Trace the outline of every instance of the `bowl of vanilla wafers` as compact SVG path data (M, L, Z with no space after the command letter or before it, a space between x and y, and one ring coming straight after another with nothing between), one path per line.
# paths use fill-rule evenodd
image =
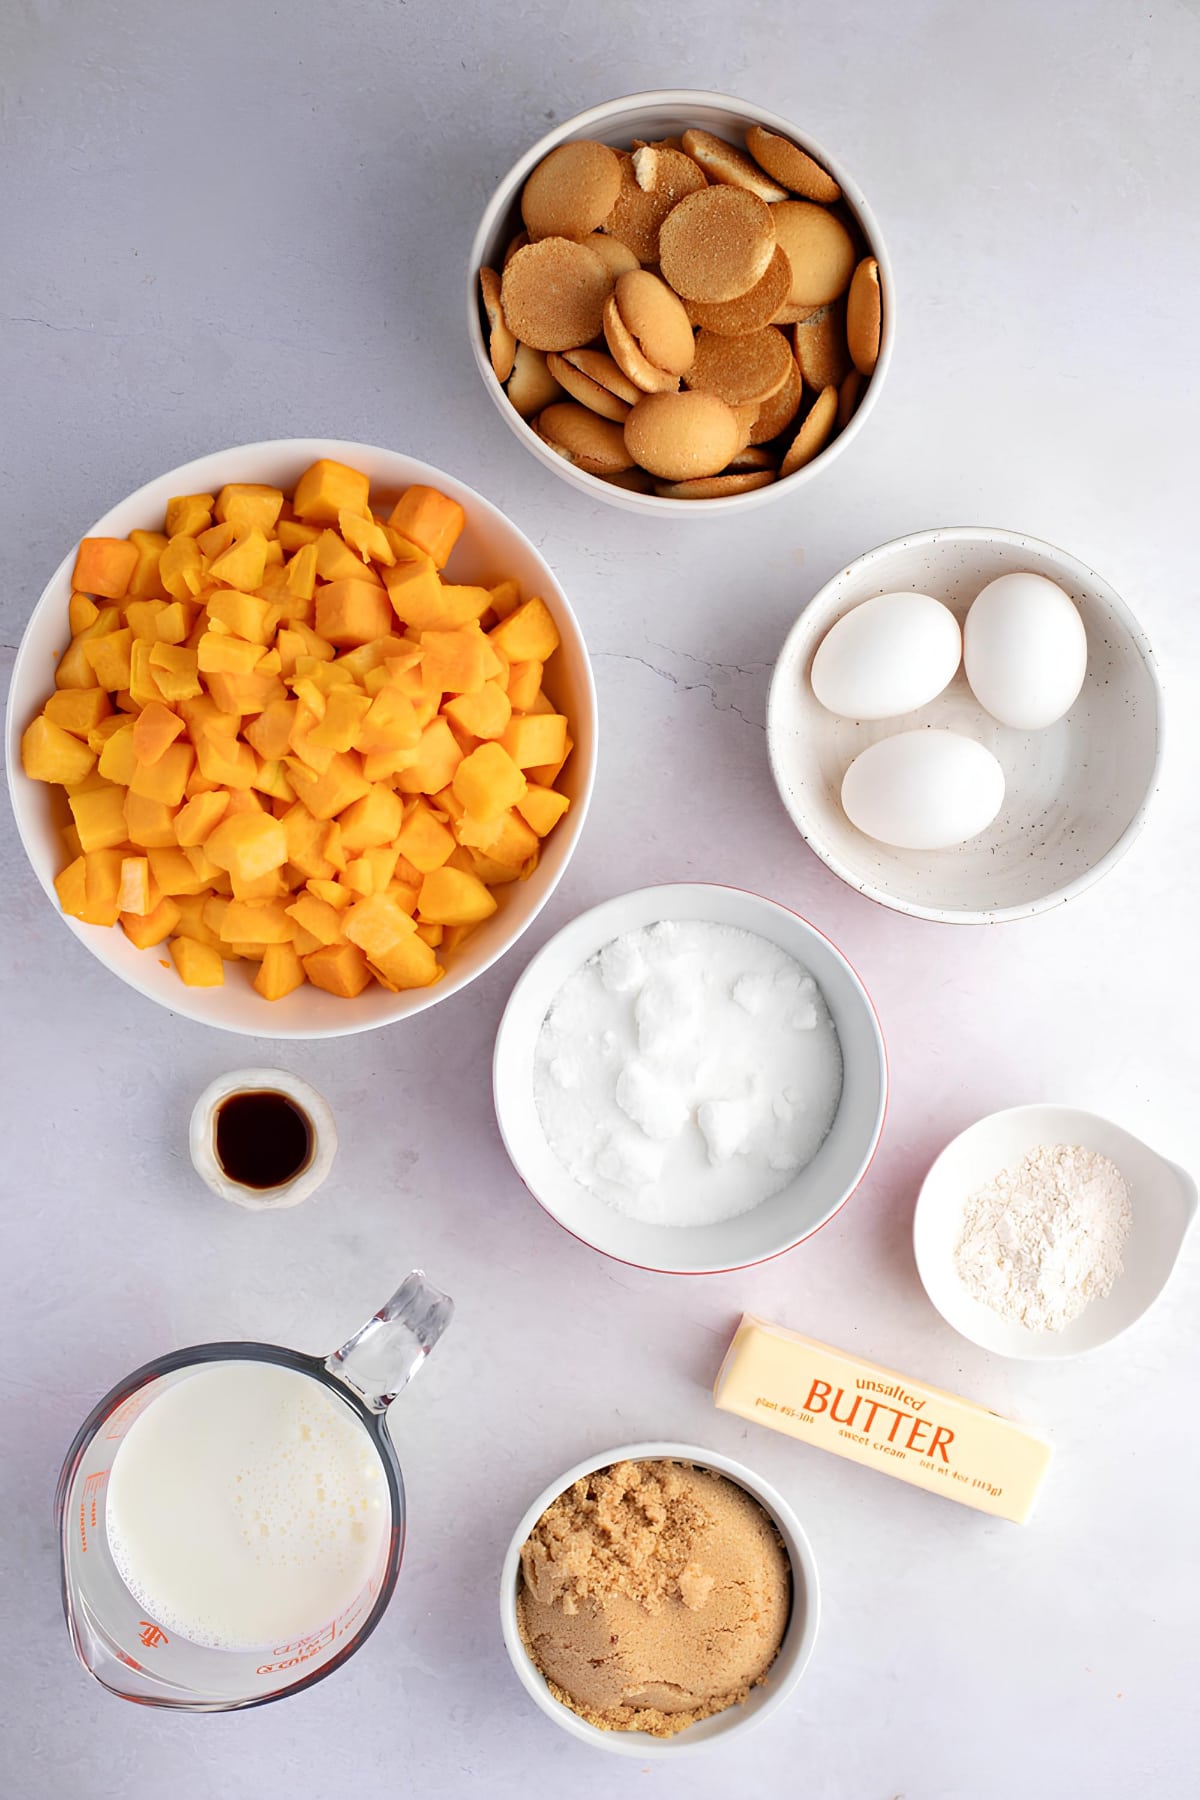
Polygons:
M612 101L567 120L530 149L500 182L477 231L469 265L468 320L475 358L487 390L511 429L540 461L583 492L637 512L704 516L763 503L813 478L860 432L880 392L895 335L891 267L874 216L848 172L797 127L736 97L668 89Z

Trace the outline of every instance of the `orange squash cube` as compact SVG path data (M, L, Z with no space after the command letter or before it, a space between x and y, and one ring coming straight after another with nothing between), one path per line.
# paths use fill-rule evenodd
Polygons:
M206 603L209 619L222 624L234 638L243 639L265 648L272 639L273 609L264 599L232 588L211 593Z
M554 762L566 757L567 721L564 715L548 713L544 714L530 714L514 717L500 739L500 743L518 767L527 768Z
M210 878L197 873L186 852L174 846L153 847L147 847L147 854L153 879L162 893L173 897L203 895L210 887Z
M165 511L165 531L168 539L181 535L194 537L209 526L212 520L213 496L209 494L177 496L168 500Z
M203 691L198 672L198 658L196 650L157 642L152 646L148 661L155 684L164 700L175 703L200 696Z
M196 738L196 755L201 773L216 785L236 790L246 790L250 788L256 774L258 765L253 748L233 736L227 736L208 728ZM231 714L230 721L236 728L236 719Z
M230 523L240 530L255 529L268 536L275 528L284 500L283 491L267 485L248 483L235 483L224 486L217 497L213 514L218 521Z
M156 762L166 750L185 729L183 719L160 702L154 701L141 710L135 719L131 729L133 751L138 763L149 764Z
M520 586L517 581L509 579L499 583L491 588L491 609L498 621L504 619L520 605Z
M442 866L454 852L455 837L448 827L436 817L425 799L418 799L395 839L398 849L422 875Z
M224 965L219 951L209 945L185 936L176 936L170 940L170 953L180 978L186 985L196 987L222 986L224 982Z
M91 791L72 794L69 803L75 827L84 853L98 851L125 844L128 840L128 830L124 813L125 789L114 785L106 785Z
M171 848L177 844L175 820L177 815L174 808L161 801L126 791L123 808L127 840L133 845L145 850Z
M107 693L98 688L58 690L48 698L43 709L43 716L53 724L77 737L87 739L101 722L113 713Z
M189 743L173 742L151 762L137 761L129 786L131 791L145 798L158 800L172 807L179 806L183 800L187 782L195 762L195 752ZM136 738L136 722L134 728Z
M359 727L354 746L361 751L400 751L416 748L420 741L422 726L412 699L393 682L385 682L375 695Z
M354 753L335 753L329 766L322 774L316 774L295 758L286 759L286 764L299 798L315 818L330 820L368 792L371 785L361 774L361 759Z
M250 529L245 536L238 539L209 565L208 574L211 579L223 582L244 592L251 593L262 584L267 561L268 546L266 537L260 530Z
M447 721L438 715L424 728L416 753L405 753L414 759L396 777L397 790L406 794L437 793L449 784L463 760L463 754Z
M342 998L354 998L370 984L371 975L363 952L353 943L324 946L301 959L308 980L314 985Z
M338 514L338 530L345 542L364 562L372 560L386 566L394 565L396 554L382 526L368 514L359 514L344 508Z
M400 939L377 957L371 959L371 971L382 984L394 992L430 986L443 974L433 949L414 932L407 937Z
M476 626L448 631L430 630L423 632L421 640L422 658L421 670L425 684L444 693L473 694L481 691L485 683L484 658L486 643L482 632Z
M249 881L282 868L288 859L286 830L282 823L260 810L223 818L204 839L204 848L209 858L220 867L243 880Z
M476 923L490 916L497 910L497 902L494 896L477 876L448 865L426 874L419 893L418 908L422 921L447 925Z
M509 670L507 685L507 693L513 712L527 712L534 704L540 692L545 666L539 659L531 659L512 663Z
M31 779L65 785L73 784L84 779L96 765L96 755L88 745L43 714L38 716L26 729L21 738L21 760L24 771Z
M360 577L331 581L317 591L315 605L316 631L336 648L364 645L387 634L392 625L392 612L384 589Z
M447 718L464 733L479 739L500 738L508 724L513 710L508 694L498 681L488 680L478 692L457 695L445 704L443 710Z
M293 940L293 924L284 909L282 898L257 901L240 899L235 896L225 909L219 927L219 936L223 942L251 942L262 945L273 944L291 944Z
M393 611L402 624L416 630L439 628L449 629L482 617L491 600L485 588L448 586L442 582L434 565L428 558L422 557L402 562L383 571L383 582Z
M118 906L120 912L140 916L146 915L150 910L151 885L148 858L125 856L121 860Z
M342 848L349 856L373 847L386 845L395 841L400 830L403 816L402 802L391 788L382 784L375 784L341 813L339 818Z
M385 894L376 894L351 904L344 915L343 928L346 939L355 944L373 961L377 962L397 943L415 931L414 919L398 905L395 899Z
M546 662L558 647L560 642L559 634L549 610L540 598L532 598L518 607L492 629L489 638L507 657L510 663L528 660Z
M317 567L317 546L315 542L301 544L286 566L286 589L294 599L309 601L313 600Z
M87 907L86 876L86 860L82 854L78 854L73 861L54 878L54 884L61 909L64 913L81 919L85 916Z
M90 595L116 600L125 598L138 560L138 547L127 539L103 538L86 538L81 541L72 576L72 588Z
M454 794L467 812L477 819L486 820L495 818L519 801L526 791L526 778L504 747L499 742L485 742L463 759L454 772L452 785Z
M197 794L186 802L174 818L174 836L179 846L185 848L202 845L226 812L230 798L227 792L215 790L208 793Z
M350 751L354 746L361 726L372 704L370 698L349 684L336 687L329 694L324 715L308 732L308 744L338 752Z
M72 638L86 630L99 616L100 609L88 595L79 593L72 593L68 605L68 622Z
M407 489L389 515L388 523L394 530L429 555L439 570L445 566L466 522L465 512L460 504L435 489L418 484Z
M315 893L302 892L285 910L294 923L324 946L336 945L345 941L341 917L338 909Z
M357 513L369 512L369 478L361 472L330 459L320 459L308 468L297 482L292 501L292 508L296 518L307 523L336 523L339 511L344 508Z
M265 949L260 967L253 983L255 990L267 1001L277 1001L304 984L306 975L293 943L269 943Z
M86 638L83 643L83 655L93 670L100 686L111 693L129 687L131 678L131 658L134 639L132 631L125 628L101 636Z
M569 808L571 802L567 796L551 788L529 785L525 794L516 804L516 809L539 838L547 835Z
M125 913L119 914L119 922L128 939L139 949L146 949L161 943L171 936L180 922L181 915L177 903L168 896L162 896L154 907L143 915Z

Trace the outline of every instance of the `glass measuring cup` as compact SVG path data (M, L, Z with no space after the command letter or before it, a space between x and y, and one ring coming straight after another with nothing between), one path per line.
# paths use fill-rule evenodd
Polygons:
M386 1409L414 1375L449 1323L454 1303L414 1270L377 1314L327 1359L256 1342L218 1342L175 1351L137 1369L105 1396L82 1425L65 1459L56 1491L55 1516L60 1546L63 1607L73 1646L84 1667L112 1694L143 1704L194 1711L223 1711L263 1704L312 1685L346 1661L370 1635L388 1605L399 1572L405 1537L405 1498L400 1467L385 1422ZM126 1431L165 1390L206 1365L266 1362L307 1375L350 1411L369 1438L380 1460L391 1514L375 1566L355 1599L336 1617L298 1639L253 1650L208 1648L161 1626L135 1598L122 1579L110 1551L106 1528L106 1494L116 1452Z

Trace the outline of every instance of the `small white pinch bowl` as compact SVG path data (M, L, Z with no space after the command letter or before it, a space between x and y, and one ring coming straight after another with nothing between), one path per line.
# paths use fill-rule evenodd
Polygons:
M957 1332L983 1349L1012 1359L1049 1361L1069 1358L1106 1344L1133 1326L1156 1300L1171 1275L1197 1211L1197 1186L1186 1172L1116 1124L1086 1111L1039 1103L1010 1109L983 1118L955 1138L938 1156L922 1184L914 1216L913 1237L917 1269L932 1304ZM953 1266L967 1198L1001 1171L1013 1166L1038 1145L1078 1145L1108 1157L1121 1171L1131 1192L1132 1224L1123 1252L1124 1269L1107 1297L1093 1300L1079 1317L1059 1332L1033 1330L1005 1319L969 1296Z
M486 390L514 435L546 468L590 498L664 520L731 518L781 497L796 497L802 487L831 465L863 429L878 400L891 359L895 337L895 280L879 225L861 189L843 164L792 122L744 100L715 92L671 89L644 92L605 102L564 121L533 145L503 177L484 212L471 247L467 272L467 323L473 355ZM576 468L551 449L513 407L492 368L481 310L479 270L488 265L500 273L507 244L521 230L520 193L529 174L555 147L582 139L594 139L625 150L637 139L649 141L679 134L690 127L704 129L742 148L746 126L760 125L795 142L832 175L843 191L838 207L857 228L866 250L879 264L884 302L879 357L850 421L809 464L788 477L749 492L707 500L680 500L632 491Z
M638 890L614 898L577 917L543 947L516 983L498 1029L493 1064L493 1093L500 1131L513 1166L540 1205L575 1237L612 1258L648 1270L670 1274L711 1274L746 1267L790 1251L838 1212L860 1184L872 1160L883 1127L888 1083L886 1052L878 1018L863 983L839 949L813 925L776 902L734 887L680 883ZM688 1227L651 1225L628 1217L582 1187L560 1163L544 1137L534 1098L534 1056L543 1019L564 981L612 939L663 920L705 921L746 931L772 942L811 972L823 994L839 1036L843 1060L843 1088L832 1128L811 1162L785 1187L750 1211L715 1225Z
M866 896L902 913L943 923L992 923L1028 917L1063 903L1091 886L1115 865L1139 834L1158 782L1163 744L1163 697L1150 644L1125 603L1106 581L1071 555L1032 537L1000 529L958 527L921 531L885 544L859 557L819 590L798 618L780 653L771 684L767 724L768 753L779 794L802 837L836 875ZM1081 694L1065 717L1045 730L1025 732L999 724L976 701L961 669L941 695L917 711L870 723L841 718L825 710L812 692L810 673L816 649L834 623L870 596L905 590L927 592L947 605L961 622L976 594L991 580L1014 571L1033 571L1059 584L1078 606L1087 634L1088 668ZM985 745L1000 760L1007 788L1000 815L982 833L962 845L935 851L904 850L876 842L852 826L840 806L841 783L848 765L869 744L919 726L954 730Z
M337 1135L332 1111L323 1097L310 1085L290 1072L276 1068L250 1068L235 1070L216 1078L197 1098L189 1124L189 1153L197 1174L217 1196L252 1211L278 1211L300 1204L321 1186L330 1172L337 1147ZM307 1116L312 1140L308 1160L290 1180L271 1188L257 1189L229 1179L216 1154L216 1116L221 1104L233 1094L246 1093L281 1093Z
M665 1441L621 1446L581 1462L547 1486L526 1511L513 1536L503 1563L500 1586L500 1616L505 1646L521 1685L550 1720L581 1742L630 1758L668 1760L740 1737L786 1705L805 1673L816 1641L820 1612L819 1580L811 1547L797 1516L779 1492L749 1468L721 1454L695 1446ZM591 1724L555 1698L521 1638L516 1607L521 1581L521 1549L546 1508L575 1481L621 1461L674 1460L723 1475L750 1494L771 1518L787 1551L792 1573L792 1608L783 1641L765 1681L742 1704L687 1727L668 1739L642 1732L603 1730Z

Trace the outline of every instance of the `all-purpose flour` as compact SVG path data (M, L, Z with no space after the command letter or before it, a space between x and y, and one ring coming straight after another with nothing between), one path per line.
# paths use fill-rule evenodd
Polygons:
M956 1271L971 1296L1003 1317L1036 1330L1060 1330L1081 1314L1091 1300L1108 1294L1122 1269L1121 1253L1133 1218L1125 1177L1109 1158L1080 1146L1041 1146L1030 1151L1014 1168L1004 1170L967 1199L955 1262Z
M550 1148L576 1181L619 1210L646 1223L685 1226L713 1224L750 1210L783 1187L813 1158L832 1125L842 1089L842 1057L835 1026L814 978L775 944L739 929L696 921L665 921L616 938L566 980L545 1017L535 1051L534 1090L537 1111Z

